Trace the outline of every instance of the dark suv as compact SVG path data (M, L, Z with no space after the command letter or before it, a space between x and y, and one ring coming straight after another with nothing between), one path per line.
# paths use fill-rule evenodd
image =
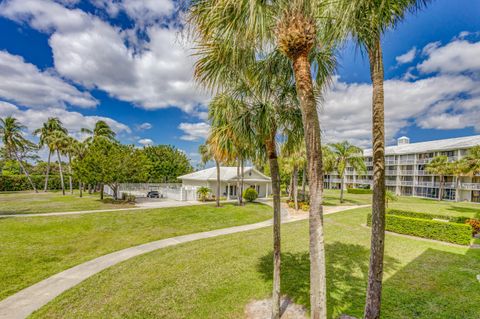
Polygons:
M158 191L149 191L147 195L148 198L160 198L160 195Z

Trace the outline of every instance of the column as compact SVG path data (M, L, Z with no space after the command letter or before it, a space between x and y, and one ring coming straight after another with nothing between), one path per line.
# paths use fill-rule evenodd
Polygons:
M230 183L228 183L227 186L227 200L230 200Z

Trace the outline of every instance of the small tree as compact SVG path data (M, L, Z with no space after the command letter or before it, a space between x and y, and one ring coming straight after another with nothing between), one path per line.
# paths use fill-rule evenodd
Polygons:
M197 190L197 194L201 201L205 202L208 196L211 192L211 190L207 187L203 187L205 186L201 187Z
M392 191L386 190L385 195L385 201L386 205L384 206L388 207L388 203L393 201L397 201L398 199L398 197Z
M249 202L252 202L258 198L258 194L256 190L253 188L248 188L244 191L243 196L243 198Z
M426 171L431 174L438 175L440 179L439 191L438 198L440 201L443 199L445 184L445 176L448 175L450 169L448 161L448 157L443 155L442 155L434 157L431 162L426 166Z

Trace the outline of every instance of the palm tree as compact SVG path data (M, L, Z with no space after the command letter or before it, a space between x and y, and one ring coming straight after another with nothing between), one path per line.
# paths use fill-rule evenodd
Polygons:
M336 167L337 172L341 180L340 202L343 203L344 199L345 177L345 171L348 165L356 171L360 173L366 172L366 168L363 157L363 153L362 149L352 144L347 141L342 142L329 144L330 147L335 157Z
M480 174L480 145L474 147L469 150L464 158L466 168L469 174L473 175Z
M71 194L73 194L73 179L72 162L72 158L75 154L77 150L78 146L77 145L78 141L74 138L70 136L66 136L65 142L65 146L62 153L68 158L69 181L69 189Z
M220 181L220 161L218 155L220 153L216 147L210 136L204 144L199 145L199 152L201 156L201 160L204 165L210 160L214 160L216 168L216 177L217 181L216 190L216 207L220 207L220 192L221 194L220 186L221 188Z
M315 68L316 81L321 89L333 71L334 63L331 38L321 38L334 32L341 33L342 28L331 28L327 30L330 15L337 12L334 7L337 3L318 0L304 1L274 1L220 0L211 1L195 0L190 7L189 20L195 33L199 58L195 68L195 77L207 87L221 88L228 82L239 78L239 74L231 71L240 70L259 58L266 56L274 56L279 60L285 61L291 71L286 73L295 79L296 93L300 103L304 127L309 177L310 201L310 222L311 298L311 318L326 318L326 280L322 206L323 194L323 180L320 126L317 111L317 104L311 72ZM341 20L349 18L348 11L344 11L336 17L335 21L342 25Z
M455 197L455 201L458 202L460 197L460 180L462 176L468 174L469 170L466 160L462 159L449 163L448 168L448 173L454 176L455 176L455 188L456 192Z
M88 143L75 140L73 140L72 154L73 156L73 163L69 164L72 166L77 162L81 162L85 157L88 149ZM84 187L82 178L83 174L77 170L75 170L75 173L78 179L79 191L79 197L83 197L83 187Z
M65 195L65 187L63 173L62 162L61 155L67 147L68 145L68 135L66 134L62 131L54 131L49 139L49 147L55 151L57 155L57 157L59 168L60 178L61 182L62 194Z
M292 174L291 175L292 187L291 192L293 196L295 210L298 210L298 175L300 168L303 168L304 176L303 174L303 179L302 191L305 192L305 170L304 168L306 164L304 141L302 140L295 143L291 143L287 140L283 145L282 150L282 156L286 157L287 165L290 166Z
M43 124L41 128L36 129L33 133L35 135L39 135L40 138L39 143L39 147L47 146L49 150L47 164L47 169L45 178L44 191L47 192L50 169L51 156L55 150L50 147L49 139L52 137L53 132L58 131L63 131L66 135L67 131L63 126L59 118L55 117L49 117L47 121Z
M385 162L384 158L385 140L384 117L384 91L383 87L384 77L384 72L381 42L381 37L386 30L393 27L404 18L407 12L415 12L425 5L429 0L381 0L377 1L365 0L357 1L339 1L339 12L347 12L347 19L343 20L350 33L359 46L365 49L369 57L370 69L373 90L372 95L372 124L373 160L373 184L371 249L369 275L365 308L365 319L376 319L380 318L382 284L385 229Z
M439 191L438 198L440 201L443 200L444 195L445 181L445 176L449 174L450 169L448 160L448 156L441 155L434 157L426 166L426 171L431 174L436 175L438 175L440 179Z
M10 158L14 157L19 164L34 191L38 193L37 189L30 176L22 161L21 157L18 153L25 153L34 149L35 149L35 145L24 137L22 131L25 128L16 118L9 116L10 117L0 118L0 134L5 150L6 156Z
M117 135L116 134L106 122L102 120L100 120L95 123L95 126L93 130L88 129L86 128L82 128L80 132L92 135L88 137L85 141L90 142L99 138L103 138L108 140L111 141L116 141L115 136Z

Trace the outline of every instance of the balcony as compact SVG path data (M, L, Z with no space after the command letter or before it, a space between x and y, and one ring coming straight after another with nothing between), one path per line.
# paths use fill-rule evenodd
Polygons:
M480 190L480 183L461 183L460 188L468 190Z
M398 164L403 165L410 165L415 163L415 160L413 159L400 159L398 162Z
M414 175L414 171L412 170L401 170L400 173L400 175Z
M366 184L371 185L372 183L372 181L370 180L358 179L360 180L356 180L356 184Z
M426 172L428 171L422 170L418 170L417 173L418 176L430 176L433 174Z
M401 181L399 182L401 186L414 186L414 182L412 181Z
M397 173L397 171L395 170L386 170L386 175L390 176L398 174Z
M398 183L394 180L386 180L385 183L387 186L396 186L397 184Z
M332 182L336 182L341 183L342 181L342 179L338 178L331 178L327 181Z
M397 163L397 161L395 160L385 160L385 164L388 165L396 165Z
M421 159L417 159L417 164L423 164L428 163L433 159L431 158L423 158Z

